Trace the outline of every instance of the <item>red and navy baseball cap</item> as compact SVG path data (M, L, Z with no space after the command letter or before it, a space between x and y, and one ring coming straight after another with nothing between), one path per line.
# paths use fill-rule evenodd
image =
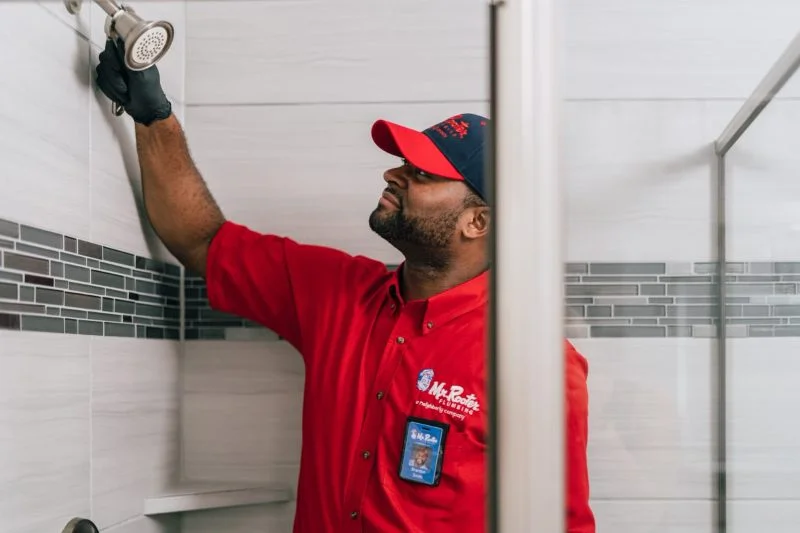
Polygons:
M404 126L384 120L378 120L373 124L371 132L373 140L380 149L392 155L406 159L410 164L432 175L466 182L482 199L486 200L486 185L484 179L484 151L488 133L489 119L478 115L465 113L453 116L420 132Z

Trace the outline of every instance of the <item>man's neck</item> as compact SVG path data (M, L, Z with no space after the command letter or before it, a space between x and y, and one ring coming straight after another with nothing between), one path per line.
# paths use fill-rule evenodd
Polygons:
M442 270L433 269L429 266L411 261L406 261L402 267L400 282L402 295L405 301L424 300L468 281L483 273L489 267L485 261L457 261L454 265Z

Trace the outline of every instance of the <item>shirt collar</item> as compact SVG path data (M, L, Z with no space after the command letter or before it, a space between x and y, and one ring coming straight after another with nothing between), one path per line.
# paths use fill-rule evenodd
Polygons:
M465 282L433 296L424 301L404 303L400 290L400 279L402 265L393 272L389 287L389 294L401 309L407 306L421 306L417 315L420 329L423 335L437 329L441 326L485 304L488 300L489 274L488 270Z

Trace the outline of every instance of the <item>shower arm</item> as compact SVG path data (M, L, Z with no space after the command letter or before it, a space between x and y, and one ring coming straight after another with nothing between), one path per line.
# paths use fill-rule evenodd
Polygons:
M94 0L94 2L106 12L108 16L112 17L121 10L124 9L113 0ZM69 13L74 15L80 12L82 6L83 0L64 0L65 6Z

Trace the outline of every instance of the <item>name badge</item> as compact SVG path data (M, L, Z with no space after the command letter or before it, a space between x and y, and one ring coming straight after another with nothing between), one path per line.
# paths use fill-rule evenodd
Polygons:
M449 425L442 423L413 417L409 417L406 422L404 440L399 471L400 478L412 482L430 486L438 486L440 479L446 439Z

